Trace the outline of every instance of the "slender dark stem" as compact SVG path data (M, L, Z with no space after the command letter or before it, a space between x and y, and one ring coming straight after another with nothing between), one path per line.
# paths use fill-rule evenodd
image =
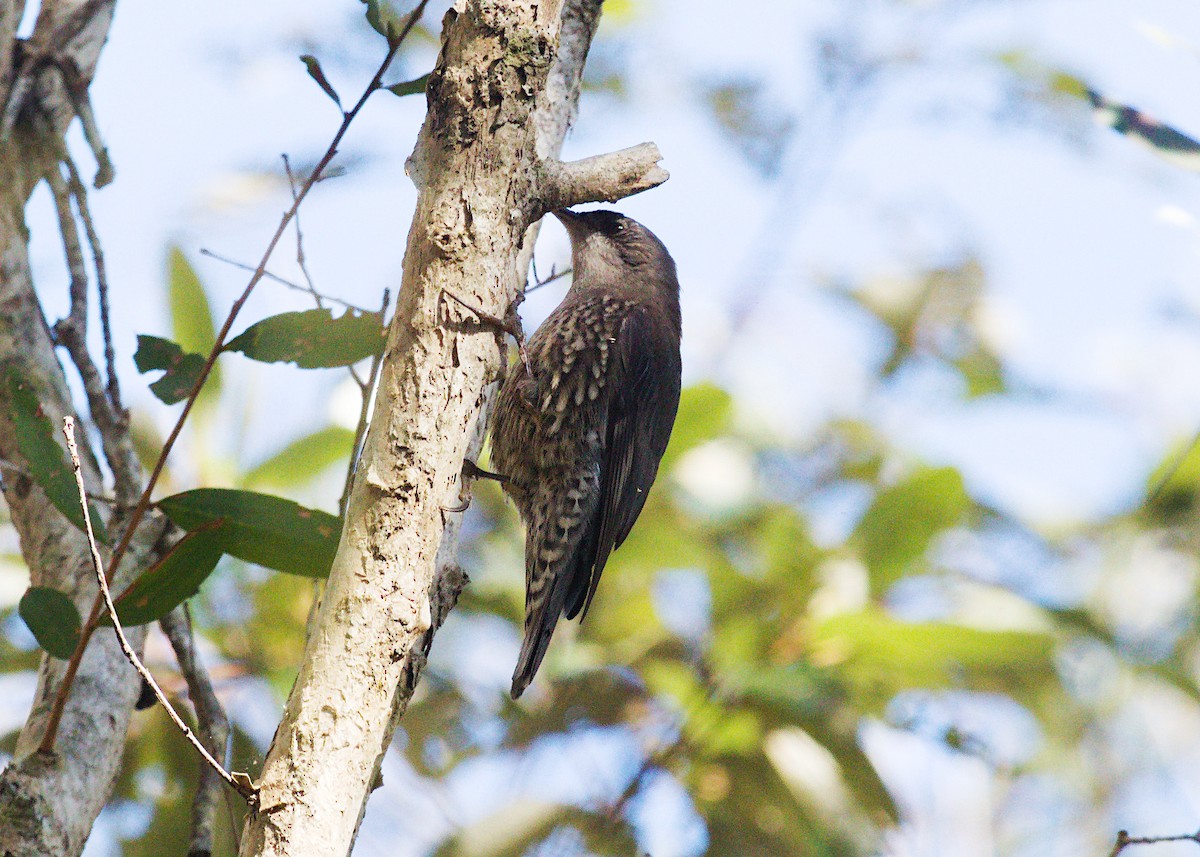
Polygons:
M94 536L78 450L75 438L73 417L67 415L64 419L63 430L67 444L85 525L85 532L89 547L93 567L107 614L112 623L123 653L142 678L151 688L173 722L206 762L232 787L250 802L256 799L256 793L252 790L246 790L244 784L234 778L208 751L178 714L157 683L131 646L120 622L108 585L103 563Z
M1138 837L1131 837L1127 831L1121 830L1117 835L1113 848L1109 853L1108 857L1116 857L1127 847L1131 845L1143 845L1170 842L1183 842L1188 841L1200 844L1200 831L1189 834L1162 836Z
M358 460L365 437L372 398L372 392L377 381L382 358L382 352L373 356L365 385L360 383L362 395L359 416L355 432L355 436L342 494L339 500L339 515L345 516L346 506L353 482ZM390 301L390 292L385 289L380 310L380 318L386 316Z
M336 155L340 144L352 123L370 96L381 88L383 77L430 0L421 0L408 18L399 36L389 43L388 51L373 77L354 106L343 114L343 119L326 151L310 175L306 177L294 197L291 207L286 211L242 293L233 304L177 420L166 440L145 487L112 554L106 576L111 579L127 552L135 532L150 506L152 495L172 450L223 347L235 320L256 286L266 275L266 266L301 204ZM88 619L81 630L80 641L70 660L54 701L40 747L43 751L52 751L64 708L85 649L98 624L103 603L98 595Z
M215 756L226 747L230 731L229 721L218 699L208 674L197 656L190 615L185 602L159 621L160 626L170 642L188 689L195 713L197 728L207 749ZM219 776L211 767L201 766L200 774L192 804L191 830L188 847L188 855L211 854L213 850L213 832L216 810L222 794Z
M300 216L298 210L293 220L293 224L296 237L296 260L305 281L306 289L311 295L319 308L323 308L322 296L315 287L313 279L307 268L306 259L303 247L303 234ZM281 156L289 183L289 187L294 201L296 200L298 193L296 177L292 170L289 158L286 153Z
M569 267L561 271L557 271L552 267L550 275L544 279L537 279L536 268L534 272L535 278L535 283L526 287L523 292L526 295L573 273L573 269Z
M296 260L305 282L306 290L313 298L319 310L324 308L322 298L308 269L303 244L303 233L299 210L293 219L296 242ZM297 182L288 157L286 153L281 156L294 201L297 195ZM364 395L366 389L364 381L360 378L353 365L346 367L350 375Z
M198 252L202 255L247 272L253 272L257 269L253 266L227 257L205 248L201 248ZM310 289L303 285L287 279L267 270L264 274L264 279L272 281L291 289L309 294ZM320 294L320 299L325 302L334 304L364 314L371 311L330 295Z

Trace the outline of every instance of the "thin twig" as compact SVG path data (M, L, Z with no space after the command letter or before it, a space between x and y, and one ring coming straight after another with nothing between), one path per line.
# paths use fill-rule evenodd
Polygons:
M88 275L75 217L71 209L72 184L81 186L76 173L73 181L65 181L57 163L45 176L55 201L64 251L70 275L70 308L67 316L54 325L55 342L67 351L82 381L92 418L99 429L104 456L113 475L117 505L127 508L132 506L140 493L141 466L126 436L126 416L114 402L112 385L107 387L87 348L88 296ZM99 244L86 213L86 205L75 196L95 251ZM74 170L64 147L57 154L70 174ZM103 262L97 257L99 273L103 271ZM111 356L111 338L106 336L106 342ZM110 380L114 377L110 363Z
M315 287L313 279L307 268L306 259L303 247L303 234L300 216L298 211L293 220L293 225L296 237L296 260L304 278L307 290L311 294L319 309L323 308L322 297ZM288 155L284 152L281 156L294 202L298 193L296 177L292 170Z
M569 267L559 272L552 266L550 275L545 279L537 279L536 267L534 270L535 284L528 286L524 289L524 296L543 287L557 280L567 276L573 273L573 269Z
M248 272L253 272L257 269L251 265L223 256L206 248L200 248L199 254ZM309 293L310 289L304 285L300 284L269 271L264 271L264 278L300 292ZM333 296L322 294L318 296L325 302L336 304L344 308L365 314L371 311Z
M231 725L218 699L209 676L196 654L194 637L189 612L185 602L160 620L159 624L172 646L192 702L199 732L208 751L215 756L227 746ZM213 853L213 830L216 809L223 794L219 777L214 770L206 765L201 765L197 787L192 804L192 823L187 854L209 854Z
M45 177L54 201L63 243L63 248L69 274L69 308L67 316L59 321L57 326L68 325L76 329L81 337L86 337L87 323L87 291L88 279L84 257L70 202L70 192L57 164L46 172Z
M300 215L298 210L293 220L296 242L296 258L297 264L303 276L307 290L314 300L319 310L324 308L321 295L316 288L314 280L308 269L303 244L303 234ZM292 170L288 156L285 152L281 156L294 202L297 197L297 189L296 178ZM366 395L365 383L359 376L353 366L349 364L346 368L362 393Z
M97 163L97 172L93 181L95 187L99 189L112 182L115 176L115 169L103 142L91 103L88 83L83 79L73 61L59 61L56 65L62 76L64 88L70 99L76 115L79 119L86 140Z
M144 489L112 554L106 574L111 577L122 561L136 531L150 505L152 495L172 450L223 347L237 316L256 286L266 275L266 266L300 205L337 153L341 141L370 96L382 88L382 79L430 0L420 0L397 38L389 44L389 49L375 74L354 106L343 114L343 119L330 144L315 168L302 184L290 208L286 211L241 295L234 302L177 420L165 442ZM87 620L81 630L80 640L68 663L47 719L47 725L40 747L41 751L52 752L59 723L84 651L100 620L103 603L97 596Z
M1200 844L1200 831L1188 834L1166 836L1132 837L1126 831L1122 830L1117 833L1116 841L1108 857L1115 857L1123 851L1128 845L1140 845L1189 841Z
M99 236L90 213L87 187L81 179L76 165L64 147L62 162L68 173L68 186L75 203L79 219L83 224L91 252L97 287L99 315L103 340L108 394L114 412L119 416L125 412L121 400L118 377L115 368L115 353L112 333L107 270Z
M144 665L128 641L120 621L109 589L104 567L94 535L78 450L75 439L73 417L65 416L63 422L63 432L66 439L85 525L85 532L89 547L94 571L107 614L112 623L124 655L154 692L159 702L163 705L172 721L207 763L232 787L253 805L257 799L257 792L245 786L244 782L235 778L212 756L174 709L148 669Z
M361 385L362 392L359 419L356 426L355 435L342 494L339 500L339 513L343 518L346 513L346 506L352 486L357 464L365 438L373 395L371 395L377 382L382 359L382 352L373 355L365 385ZM385 288L380 311L381 318L386 316L390 301L390 292Z

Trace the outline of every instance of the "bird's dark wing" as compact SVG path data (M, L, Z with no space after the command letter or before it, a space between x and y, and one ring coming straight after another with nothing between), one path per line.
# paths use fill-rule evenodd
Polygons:
M577 554L566 602L566 615L569 620L581 613L586 615L608 557L625 540L642 509L671 434L679 403L681 367L678 338L666 333L672 326L652 317L647 307L629 314L617 335L605 387L607 402L607 431L601 463L601 496L594 523L589 528Z

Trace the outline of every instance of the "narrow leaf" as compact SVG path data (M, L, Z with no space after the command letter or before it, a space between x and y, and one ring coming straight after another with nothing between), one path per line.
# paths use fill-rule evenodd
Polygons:
M79 529L84 529L84 520L72 469L68 463L65 449L59 445L59 428L43 411L30 386L10 371L8 379L17 446L28 465L30 474L56 508ZM94 506L88 504L96 538L104 543L108 541L106 529Z
M325 577L331 567L341 529L341 519L325 512L304 507L283 498L247 491L206 488L185 492L160 500L157 506L178 526L192 532L220 520L221 525L213 531L221 550L240 559L280 571L310 577Z
M350 454L354 439L354 432L341 426L329 426L291 443L251 469L244 477L244 484L251 485L291 486L307 482L331 465L346 460Z
M427 73L415 79L390 85L384 88L398 96L404 96L424 93L430 75Z
M79 612L72 600L65 594L57 590L45 587L30 587L19 602L19 613L43 650L54 657L65 660L71 657L80 641L81 619Z
M180 248L171 246L168 257L168 293L173 339L188 353L206 355L210 352L216 337L211 308L205 289L198 275ZM207 402L212 401L220 390L220 378L218 367L214 366L200 400Z
M205 358L199 354L187 353L176 343L166 339L147 335L138 335L138 348L134 356L135 367L142 373L164 369L165 374L150 385L150 389L164 404L174 404L187 398L193 388L205 364Z
M340 98L335 90L326 77L317 58L311 55L306 54L298 57L305 65L308 73L328 96L336 103L339 108L342 106Z
M1178 166L1194 171L1200 171L1200 142L1132 106L1111 100L1089 88L1085 92L1096 113L1098 119L1122 134L1153 149L1159 155Z
M369 25L392 44L401 31L402 25L396 12L386 0L363 0L367 7L365 15Z
M213 571L222 554L220 524L215 521L211 526L190 532L174 546L166 556L146 571L116 601L117 613L122 625L129 626L144 624L160 619L180 604L195 595L201 585ZM112 624L106 618L103 624Z
M868 509L856 530L855 537L870 573L873 591L880 594L908 571L915 561L921 557L936 534L956 523L970 503L960 474L952 468L926 468L918 471L900 483L882 491Z
M381 314L375 313L361 313L352 310L335 319L330 309L314 309L271 316L253 325L225 346L225 350L240 352L253 359L265 362L293 362L302 368L321 368L345 366L382 352L385 340Z
M840 614L813 626L808 642L817 658L836 659L836 673L855 688L859 707L869 713L879 713L897 692L914 688L966 690L1003 693L1020 702L1027 702L1056 680L1053 637L1046 633L1012 630L991 630L939 622L907 622L891 617L879 610L872 609L853 614Z
M169 305L174 339L188 352L209 352L215 340L215 330L208 298L199 276L180 248L175 245L169 249L168 266Z

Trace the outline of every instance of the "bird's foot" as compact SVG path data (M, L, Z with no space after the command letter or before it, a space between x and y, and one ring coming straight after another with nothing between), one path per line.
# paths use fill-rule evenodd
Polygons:
M528 377L532 380L533 376L524 333L520 318L517 312L517 301L510 305L503 318L486 312L472 305L449 290L443 289L443 293L475 315L481 324L496 331L508 334L516 341L521 359Z
M449 513L458 513L465 512L470 504L470 496L461 499L466 492L471 481L482 478L491 479L504 484L509 483L509 478L503 475L484 470L468 459L464 459L461 474L462 484L460 494L461 503L450 507L442 506L443 511Z
M500 482L502 484L508 483L511 480L507 476L482 469L469 459L464 459L462 471L463 478L471 480L483 478Z

